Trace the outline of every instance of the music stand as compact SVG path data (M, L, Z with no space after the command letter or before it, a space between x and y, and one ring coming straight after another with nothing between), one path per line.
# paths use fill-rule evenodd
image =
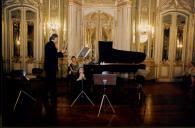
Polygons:
M86 96L86 97L90 103L94 106L94 104L85 92L83 88L83 79L81 80L82 84L82 89L78 96L77 96L71 105L71 107L72 107L81 95L82 98L83 95Z
M78 55L77 54L78 59L80 57L86 57L89 53L91 51L90 48L86 47L83 47L80 51Z
M18 94L16 101L14 105L13 111L15 111L17 105L22 93L26 95L28 97L35 102L36 102L36 99L28 93L22 89L21 89ZM23 76L21 77L26 78L24 79L28 81L26 82L29 82L29 79L31 79L26 76L26 72L23 72Z
M14 105L14 106L13 110L14 112L19 100L22 93L29 97L31 99L35 102L37 100L25 91L24 90L20 90L19 94L18 95L17 99Z
M102 98L98 114L98 116L97 114L98 118L101 112L102 106L105 98L106 99L107 99L108 102L114 114L115 112L115 111L108 97L105 92L106 88L105 89L105 85L116 85L116 76L117 78L116 74L95 74L93 75L94 79L94 84L97 85L103 85L104 89Z

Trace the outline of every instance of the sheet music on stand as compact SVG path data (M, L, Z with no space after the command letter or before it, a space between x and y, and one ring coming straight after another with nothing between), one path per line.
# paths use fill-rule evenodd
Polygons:
M89 53L91 51L90 48L86 47L83 47L80 51L78 55L77 54L78 59L80 57L86 57Z
M116 84L117 74L93 74L94 82L95 85L103 85L103 83L104 85L103 80L107 80L106 86L107 85L114 85L115 87Z

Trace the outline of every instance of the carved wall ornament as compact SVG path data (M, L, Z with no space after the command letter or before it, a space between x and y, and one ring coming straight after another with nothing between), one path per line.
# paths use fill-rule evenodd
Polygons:
M17 0L4 0L3 2L3 6L5 6L17 3L19 1Z
M95 57L97 55L98 49L98 41L101 40L112 40L112 33L114 21L113 17L110 15L101 11L97 11L99 12L94 12L90 13L84 17L84 39L85 45L91 48L92 50L92 57Z
M130 4L134 1L132 0L116 0L116 4L121 5L126 4Z
M190 11L194 11L193 10L194 6L193 8L194 2L194 0L178 0L179 5L183 8Z
M162 11L169 9L182 9L190 11L193 11L194 5L194 0L160 0L159 5L159 10Z
M116 0L82 0L84 4L114 4Z
M6 6L7 6L15 4L21 4L19 5L27 4L37 7L41 5L43 2L42 0L4 0L3 3L4 8Z

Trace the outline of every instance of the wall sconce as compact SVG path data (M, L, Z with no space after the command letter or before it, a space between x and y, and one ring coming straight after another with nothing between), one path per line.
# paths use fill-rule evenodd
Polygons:
M144 43L147 42L148 38L148 34L151 33L152 39L154 35L154 27L150 25L144 24L141 25L139 25L140 39L140 43Z
M148 32L149 28L148 25L142 24L143 25L139 25L140 39L140 43L144 43L147 42L148 38Z
M182 44L178 44L177 47L178 48L182 48L184 46Z
M178 38L177 41L177 48L182 48L183 46L183 45L179 40Z
M147 42L148 38L148 36L147 32L144 32L140 34L140 43L144 43Z
M16 42L17 45L20 45L20 41L18 39Z
M60 28L60 24L59 23L49 22L48 24L48 28L53 32L58 32L56 31Z
M152 38L154 38L154 26L150 26L150 29Z

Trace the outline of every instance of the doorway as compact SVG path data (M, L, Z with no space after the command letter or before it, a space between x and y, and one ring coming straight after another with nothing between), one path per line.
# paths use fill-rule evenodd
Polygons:
M184 69L187 55L192 53L188 50L187 51L188 42L188 38L187 40L188 34L188 29L189 25L188 20L188 15L184 14L185 13L173 12L169 12L162 15L161 18L160 40L160 44L156 45L160 45L159 50L160 51L159 56L158 78L165 81L173 81L176 77L180 76L184 73Z
M10 63L10 68L11 70L15 70L18 69L27 71L28 67L30 63L32 64L36 57L36 49L38 36L37 33L37 11L34 9L30 7L26 7L22 6L23 7L16 7L8 10L8 14L7 19L8 20L7 25L7 40L8 44L7 48L10 50L7 50L7 54L9 55Z

